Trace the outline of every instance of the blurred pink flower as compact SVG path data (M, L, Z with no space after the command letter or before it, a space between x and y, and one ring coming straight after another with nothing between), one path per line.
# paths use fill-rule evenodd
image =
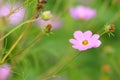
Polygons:
M7 79L10 75L11 70L10 65L6 64L2 64L4 65L0 65L0 80L7 80Z
M41 28L48 25L52 25L52 29L57 29L61 27L62 23L62 21L58 18L55 16L54 15L51 19L47 20L41 20L37 21L37 23L38 27L42 27Z
M78 6L75 8L70 8L70 14L74 19L83 20L88 20L92 18L96 15L96 10L86 7L82 6Z
M0 0L0 5L2 1L3 0Z
M72 47L81 51L86 50L92 48L96 48L100 46L101 45L101 41L99 40L98 40L100 36L97 34L92 35L92 32L91 31L87 31L83 33L80 31L75 31L74 36L75 39L70 39L70 43L74 44L73 45Z
M21 20L22 22L22 20L24 16L24 11L25 13L24 9L19 9L17 10L13 13L13 14L8 17L8 20L10 24L15 25L19 23ZM10 15L10 12L17 8L19 4L20 3L16 3L12 8L12 5L8 3L4 4L3 3L0 7L0 17L6 17L9 13Z

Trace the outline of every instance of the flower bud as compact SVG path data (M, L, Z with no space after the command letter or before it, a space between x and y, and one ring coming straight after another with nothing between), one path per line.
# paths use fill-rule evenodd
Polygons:
M46 27L46 31L49 32L51 31L52 27L51 23L50 25L49 23Z
M115 25L113 24L108 24L110 25L106 25L104 29L106 33L108 33L109 36L113 35L111 36L113 36L115 35L111 32L114 32L115 28Z
M51 12L50 11L46 11L41 14L43 15L41 15L43 20L49 20L52 16Z
M43 33L48 34L46 35L52 34L51 29L52 31L52 25L50 24L48 24L42 28Z
M105 26L105 31L108 32L114 32L115 28L115 25L114 24L110 24Z

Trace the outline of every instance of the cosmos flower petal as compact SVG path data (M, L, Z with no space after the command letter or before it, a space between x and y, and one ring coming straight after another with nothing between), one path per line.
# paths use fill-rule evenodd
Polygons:
M9 17L10 23L13 24L18 24L21 20L22 22L22 20L24 17L24 9L20 9L20 10L16 12L12 15Z
M86 20L88 20L92 18L96 15L96 10L90 9L91 8L86 8L86 13L90 13L87 15L86 16Z
M83 39L84 39L83 34L81 31L76 31L74 34L74 38L78 40Z
M70 39L69 42L75 45L76 43L77 45L78 41L74 39Z
M79 18L77 13L73 12L75 11L74 8L71 8L70 11L72 17L76 19L78 19Z
M85 13L85 7L83 6L80 6L76 7L76 8L74 12L74 13L78 14L75 16L78 16L78 19L80 19L84 18L84 20L86 15L84 15Z
M9 4L5 4L5 5L0 7L0 17L7 16L10 12L10 5Z
M89 31L84 32L84 36L86 40L87 39L91 38L92 34L92 32L88 30Z
M78 46L77 45L73 45L72 48L78 49Z
M100 46L101 45L101 41L100 40L96 40L94 43L94 46L92 47L96 48Z
M83 51L88 49L89 48L83 47L79 47L78 50Z
M0 0L0 5L2 2L2 0Z
M78 50L83 51L88 49L92 47L90 46L85 46L81 45L81 47L79 44L78 49Z
M94 34L91 38L92 40L96 40L99 39L100 36L98 34Z

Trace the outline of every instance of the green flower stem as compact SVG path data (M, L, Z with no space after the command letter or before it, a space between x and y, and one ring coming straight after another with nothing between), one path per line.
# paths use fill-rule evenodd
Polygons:
M34 19L28 20L20 24L10 31L1 38L0 37L0 41L7 37L9 35L13 32L20 28L21 27L25 24L33 22L40 20L40 18L36 19Z
M120 18L119 13L120 15L120 10L111 18L113 19L110 19L109 23L113 23L114 22L118 19Z
M62 0L57 0L54 6L53 11L54 12L57 10Z
M22 38L27 32L30 26L27 26L27 27L24 31L15 42L10 49L5 55L0 62L0 64L4 63L6 59L10 54L19 42ZM30 24L31 24L31 23L30 22Z
M101 36L105 34L106 33L108 32L104 31L99 35Z
M18 38L15 42L10 49L5 55L4 57L3 55L2 61L1 59L0 64L4 63L6 59L17 45L23 37L24 35L25 37L25 35L29 30L29 29L33 22L37 21L38 20L40 19L38 18L39 19L34 19L34 15L36 15L36 12L35 12L31 19L33 20L29 20L22 23L9 32L4 36L0 39L0 42L2 40L10 34L19 28L23 25L27 23L30 23L28 25Z
M11 57L13 58L18 55L23 53L23 52L27 50L33 46L39 41L40 41L40 40L44 35L45 34L40 32L29 45L23 49L18 52L14 55Z
M58 63L52 68L50 69L45 73L36 79L39 80L47 80L51 78L63 69L66 65L70 64L70 62L71 62L81 54L79 53L75 53L71 54L68 54Z

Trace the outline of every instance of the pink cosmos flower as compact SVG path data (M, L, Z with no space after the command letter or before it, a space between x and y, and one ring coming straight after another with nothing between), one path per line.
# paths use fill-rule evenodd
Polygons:
M75 39L71 39L69 40L71 44L72 42L73 46L72 47L78 50L82 51L92 48L96 48L100 46L101 45L101 41L99 40L98 40L100 36L97 34L92 35L92 32L88 30L89 31L87 31L83 33L80 31L75 31L74 36Z
M62 21L55 16L54 15L51 19L47 20L41 20L37 21L37 25L42 28L43 27L49 25L53 26L52 27L52 29L57 29L61 27L62 23Z
M74 19L81 20L88 20L92 18L96 15L96 10L86 7L82 6L78 6L75 8L70 8L70 14Z
M21 20L22 22L22 20L24 16L24 11L25 13L24 9L19 9L17 10L13 13L13 14L8 17L7 17L10 24L15 25L19 23ZM19 3L16 3L12 8L12 5L8 3L5 4L4 3L1 7L0 5L0 17L5 17L9 15L11 11L12 11L18 7L19 5Z
M7 80L7 79L10 75L11 70L10 65L6 64L4 64L0 66L0 80Z

